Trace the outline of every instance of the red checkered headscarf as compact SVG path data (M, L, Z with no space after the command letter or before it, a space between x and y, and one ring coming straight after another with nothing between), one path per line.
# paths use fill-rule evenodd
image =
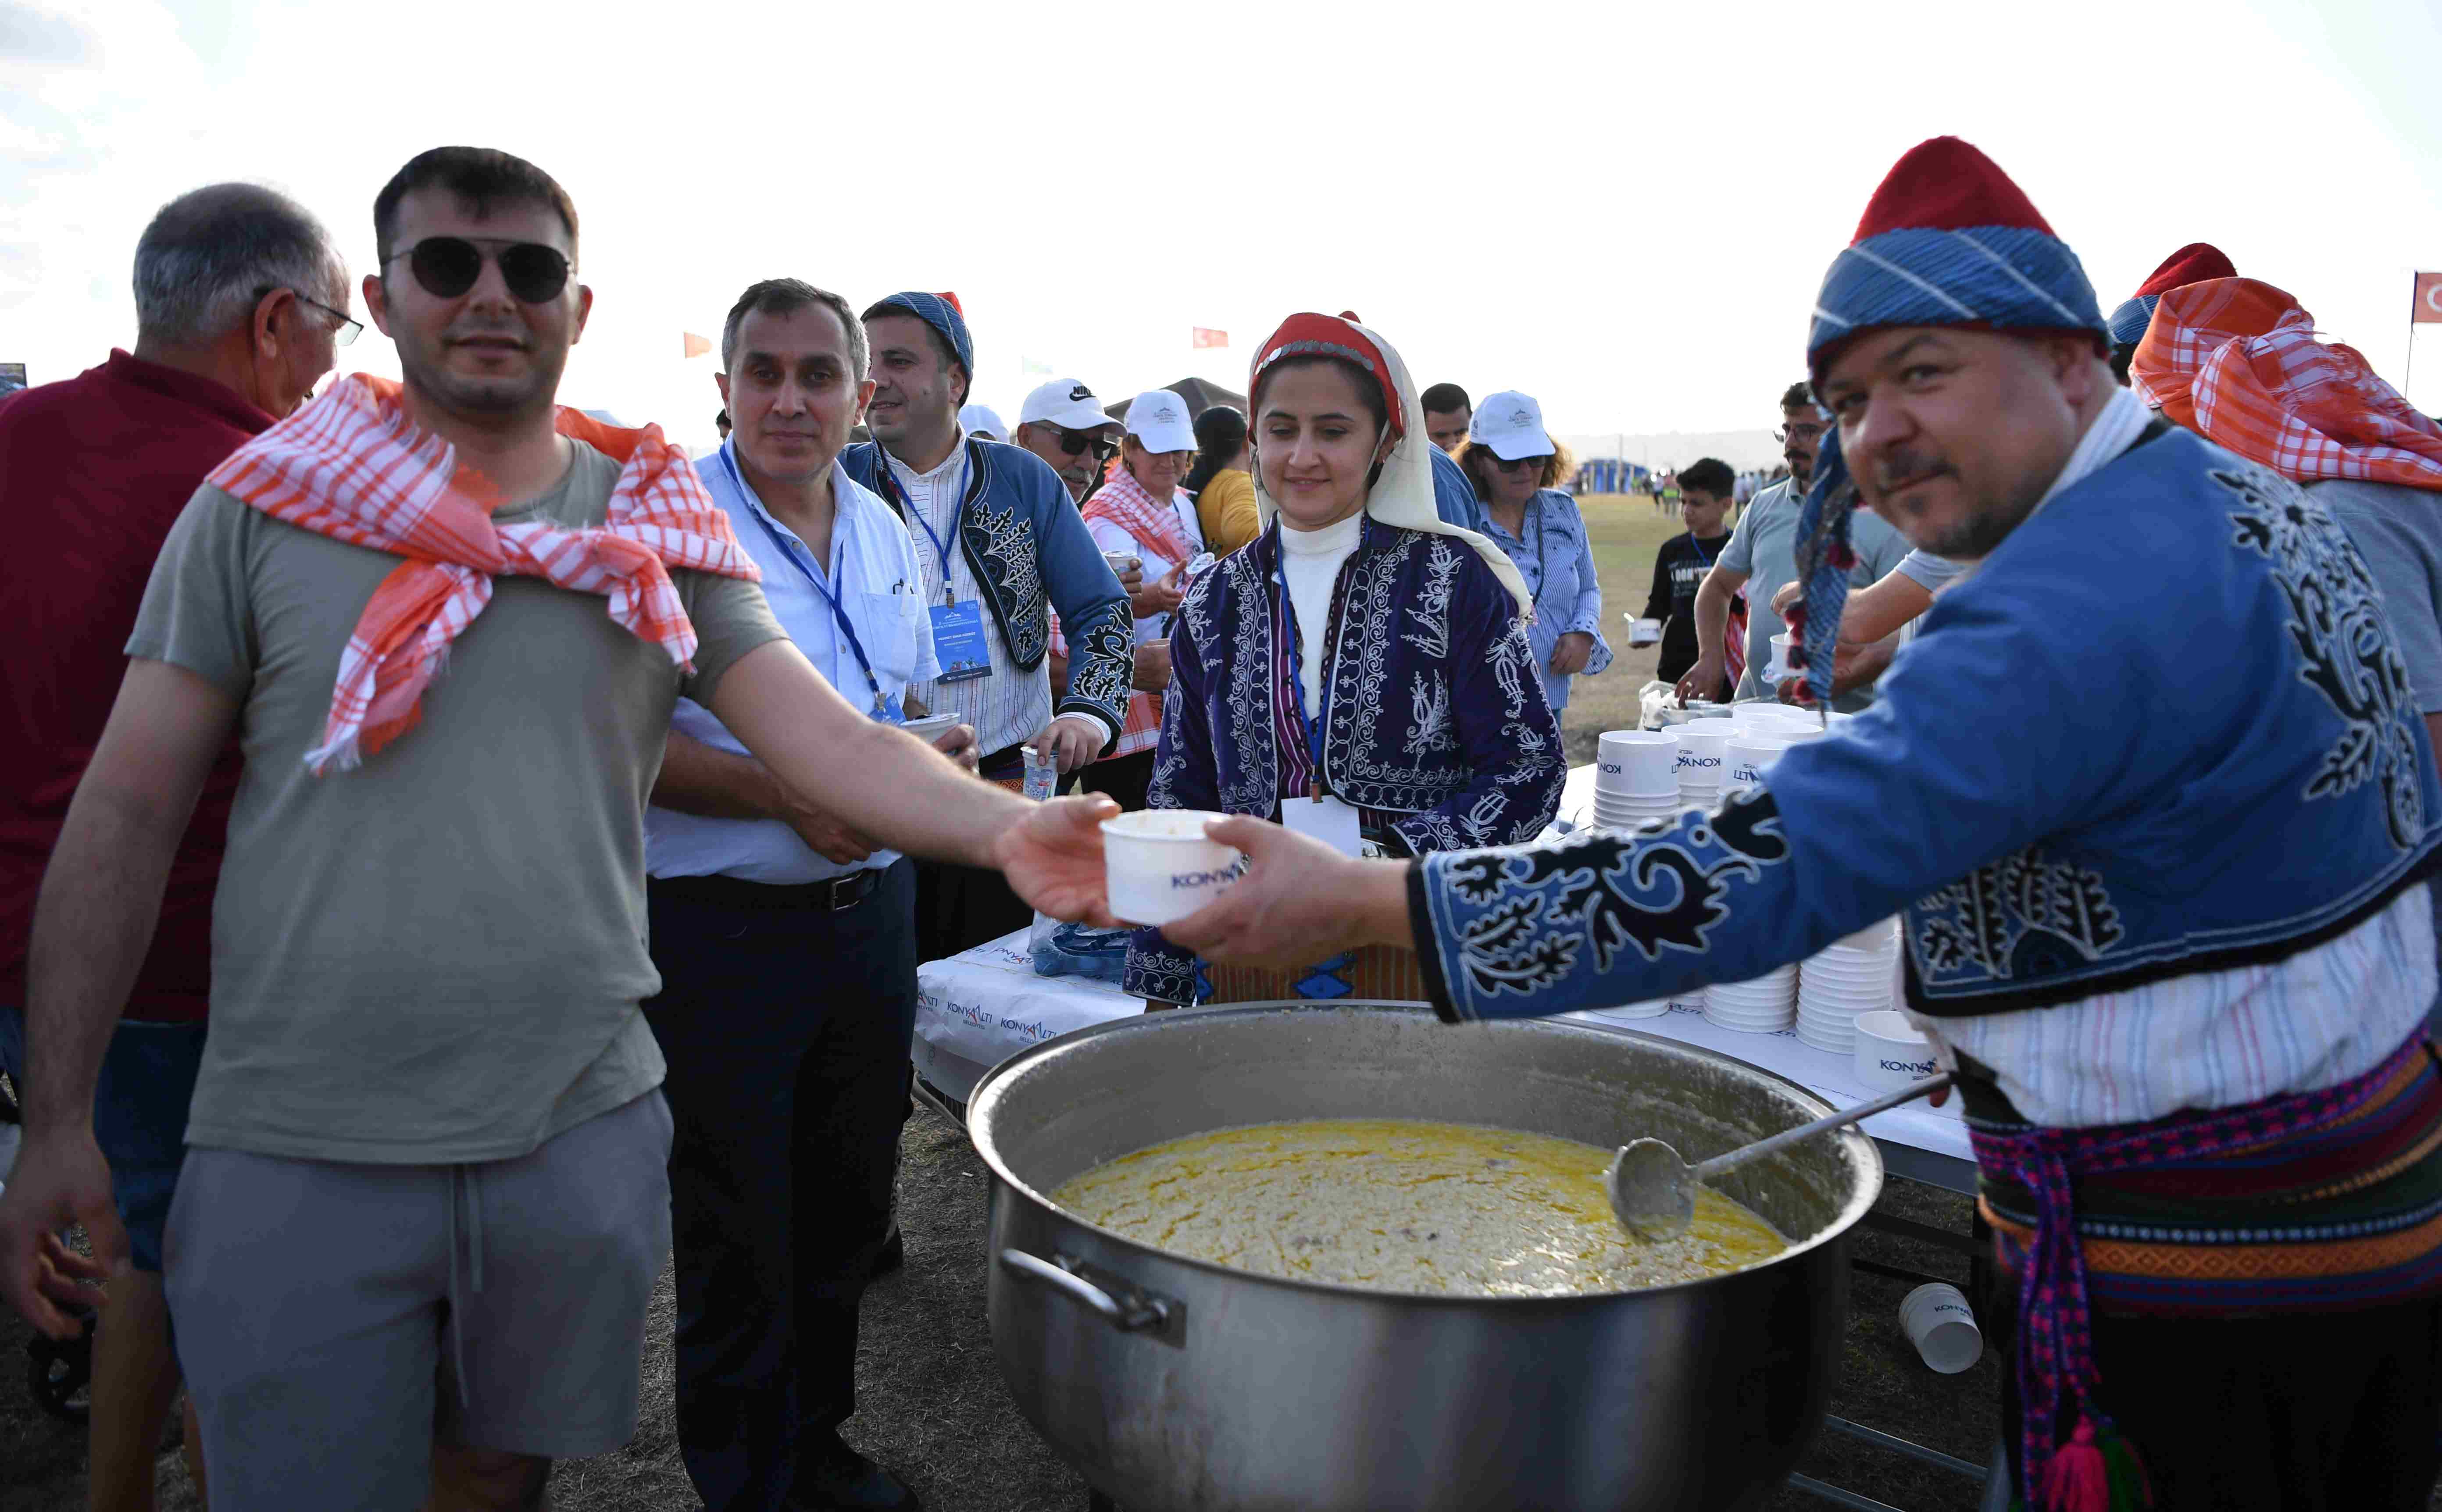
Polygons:
M2299 483L2353 478L2442 491L2442 426L2414 409L2350 346L2316 340L2311 316L2287 292L2253 279L2226 278L2187 284L2163 293L2129 372L2138 395L2176 423Z
M576 530L539 520L496 525L499 490L476 470L457 466L453 447L415 426L400 400L400 385L357 373L241 448L209 475L207 482L275 519L305 530L403 558L375 589L342 655L322 741L305 756L314 773L352 768L418 722L420 695L442 665L451 643L487 606L496 574L535 576L573 592L603 595L611 619L690 669L697 638L667 570L677 566L756 582L760 575L684 456L653 427L626 430L560 407L556 429L624 463L602 527Z

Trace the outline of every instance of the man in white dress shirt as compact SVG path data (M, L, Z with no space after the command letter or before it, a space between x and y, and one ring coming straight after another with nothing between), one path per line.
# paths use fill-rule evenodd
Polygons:
M835 1430L853 1411L858 1299L888 1228L915 995L914 864L793 795L705 708L681 699L647 822L652 950L664 991L645 1005L669 1067L664 1089L676 1122L670 1165L678 1289L678 1417L683 1458L707 1507L914 1507L912 1493L842 1444ZM836 462L869 396L862 326L840 297L791 279L750 286L725 322L720 386L736 431L698 470L761 572L766 600L795 645L842 695L886 722L920 715L906 687L939 672L912 538L901 519ZM961 723L935 742L973 765L973 731Z

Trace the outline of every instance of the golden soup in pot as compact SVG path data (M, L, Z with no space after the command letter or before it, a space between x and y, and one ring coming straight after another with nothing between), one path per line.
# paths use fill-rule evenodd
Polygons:
M1394 1292L1497 1296L1560 1295L1633 1289L1697 1280L1759 1264L1787 1248L1787 1241L1759 1216L1715 1191L1700 1188L1689 1231L1658 1245L1631 1239L1612 1214L1602 1179L1613 1152L1572 1140L1475 1125L1403 1120L1322 1120L1278 1122L1201 1134L1150 1147L1092 1169L1059 1187L1051 1200L1080 1218L1151 1247L1257 1273Z

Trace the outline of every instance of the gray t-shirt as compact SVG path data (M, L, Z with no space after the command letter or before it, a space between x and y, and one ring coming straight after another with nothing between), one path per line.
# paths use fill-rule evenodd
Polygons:
M522 1156L560 1131L652 1090L665 1066L638 1003L660 988L647 947L643 817L679 694L703 701L741 655L783 635L756 584L685 570L672 574L700 640L693 675L609 618L603 597L505 575L421 698L421 720L354 770L312 776L301 756L320 740L342 649L375 587L400 559L284 524L207 484L182 512L155 564L127 652L189 669L240 701L245 762L215 900L210 1030L188 1124L188 1142L292 1157L392 1164L476 1162ZM581 445L566 478L547 494L496 518L599 525L620 468Z
M1740 700L1769 696L1760 677L1771 657L1770 636L1781 632L1782 622L1771 608L1774 596L1795 576L1795 541L1803 497L1785 480L1760 491L1742 513L1729 543L1721 551L1720 565L1746 575L1748 600L1747 664L1735 693ZM1859 560L1850 574L1852 589L1871 585L1909 555L1907 540L1872 511L1860 507L1851 514L1851 545ZM1849 711L1871 702L1871 690L1861 690L1835 701L1835 707Z
M2337 479L2312 484L2308 493L2342 523L2370 569L2382 596L2385 618L2407 669L2420 713L2442 712L2442 494L2403 485Z

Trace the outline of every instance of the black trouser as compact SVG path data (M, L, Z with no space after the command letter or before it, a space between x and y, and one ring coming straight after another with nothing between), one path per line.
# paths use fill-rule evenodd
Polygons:
M2156 1508L2318 1512L2423 1512L2441 1466L2442 1302L2427 1300L2313 1315L2186 1319L2094 1316L2091 1329L2103 1407L2141 1458ZM2003 1365L2003 1432L2023 1504L2039 1503L2019 1477L2014 1282L1999 1275L1990 1317L2012 1336ZM2073 1397L2063 1391L2062 1437L2075 1426Z
M1157 752L1150 748L1127 756L1111 757L1090 764L1082 771L1079 785L1082 792L1108 794L1125 811L1139 811L1148 807L1148 795Z
M919 961L943 959L1032 924L1033 909L1014 893L999 870L925 860L916 864L916 940ZM988 779L1012 779L1022 774L1023 745L1013 745L982 757L980 774Z
M782 1508L792 1485L799 1438L827 1434L852 1413L859 1300L889 1219L899 1136L905 1113L915 993L914 864L902 858L879 875L869 897L837 911L813 888L768 887L722 879L655 880L650 886L651 948L665 989L645 1006L669 1067L664 1089L676 1123L670 1166L677 1286L677 1420L683 1458L698 1491L712 1511Z

